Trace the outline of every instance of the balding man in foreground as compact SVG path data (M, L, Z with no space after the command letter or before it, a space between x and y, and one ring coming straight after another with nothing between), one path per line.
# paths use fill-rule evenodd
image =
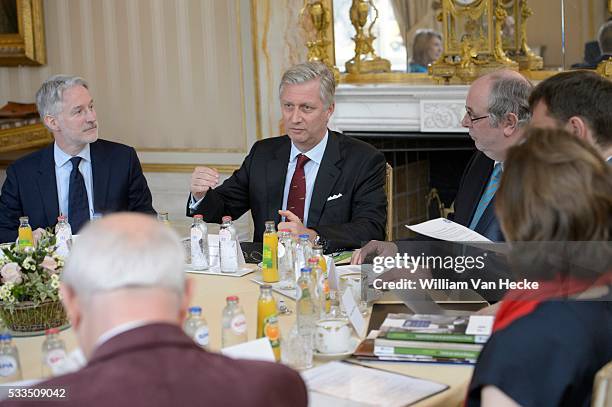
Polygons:
M183 271L184 253L178 237L172 230L143 215L123 213L111 215L86 227L74 246L63 273L61 291L64 304L88 363L79 371L41 383L39 387L66 388L66 398L45 402L45 405L80 406L240 406L307 406L306 388L297 373L284 366L266 362L235 360L202 350L179 327L190 301L191 286ZM8 405L22 405L15 401Z

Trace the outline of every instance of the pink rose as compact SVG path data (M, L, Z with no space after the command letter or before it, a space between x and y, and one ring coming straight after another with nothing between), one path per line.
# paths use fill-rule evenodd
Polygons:
M13 282L11 283L20 284L22 281L22 276L21 269L17 263L11 262L13 263L8 263L4 265L0 271L0 274L4 283Z
M52 272L56 271L58 265L56 260L49 256L45 256L44 260L42 261L41 266L45 269Z

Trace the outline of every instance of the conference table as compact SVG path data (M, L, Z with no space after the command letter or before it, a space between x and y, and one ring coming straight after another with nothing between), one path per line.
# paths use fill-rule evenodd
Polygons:
M188 278L194 281L194 289L191 304L201 306L203 315L208 322L210 339L210 349L217 352L221 346L221 323L222 311L226 304L226 296L237 295L246 315L249 340L256 339L256 311L259 292L259 285L250 280L260 275L260 270L242 277L187 273ZM415 377L431 380L448 385L449 389L417 403L416 406L459 406L463 403L473 368L469 365L433 364L406 362L361 362L372 367ZM33 379L41 377L41 348L45 336L14 338L14 343L18 346L24 379ZM279 315L280 334L287 333L295 322L295 312ZM69 351L77 348L76 336L72 328L61 332L60 337L64 340ZM282 297L291 311L295 310L295 301L275 293L277 301ZM327 362L314 359L315 365ZM339 407L336 402L334 407Z

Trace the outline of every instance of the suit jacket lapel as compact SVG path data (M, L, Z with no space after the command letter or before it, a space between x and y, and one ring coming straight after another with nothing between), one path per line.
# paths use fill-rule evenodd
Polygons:
M283 136L283 140L280 147L276 150L273 158L267 163L266 170L266 185L268 185L267 196L267 212L266 220L274 220L277 225L280 221L280 216L277 211L282 208L284 189L291 146L288 136Z
M55 171L54 150L54 144L50 144L43 152L38 170L39 174L37 181L40 193L40 195L46 218L49 225L55 225L59 214L59 206Z
M107 162L109 157L104 153L103 146L98 142L90 143L90 148L92 172L93 194L94 192L93 200L94 212L104 213L107 208L106 202L107 200L108 184L110 176L110 166Z
M339 177L341 170L336 164L342 160L339 142L335 133L329 130L329 135L324 155L316 177L309 209L307 227L314 226L318 224L328 197L329 197Z

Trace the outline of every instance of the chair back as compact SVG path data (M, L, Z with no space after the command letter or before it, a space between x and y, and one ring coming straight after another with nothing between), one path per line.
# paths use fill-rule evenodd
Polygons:
M591 407L608 407L612 406L612 360L598 371L595 377Z
M385 191L387 199L387 207L386 230L386 241L393 241L393 227L394 223L393 210L393 170L392 166L388 163L386 163L386 168Z

